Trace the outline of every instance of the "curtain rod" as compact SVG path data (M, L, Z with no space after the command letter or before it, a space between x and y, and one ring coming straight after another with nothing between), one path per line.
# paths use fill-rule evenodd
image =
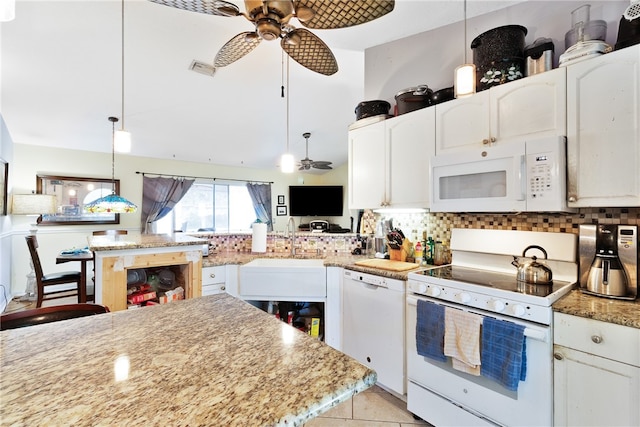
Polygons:
M218 180L225 181L234 181L241 182L254 183L273 184L273 181L251 180L225 178L208 177L183 175L166 174L136 171L136 174L142 174L143 176L148 175L155 175L159 177L172 177L183 178L206 179L210 179L214 181Z

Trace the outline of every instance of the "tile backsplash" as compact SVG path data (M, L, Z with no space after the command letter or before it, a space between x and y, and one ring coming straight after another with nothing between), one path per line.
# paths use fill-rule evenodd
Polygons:
M394 227L400 228L412 242L422 238L423 230L436 241L441 241L446 251L449 246L452 228L492 229L572 233L578 234L579 224L597 224L601 223L614 224L640 225L640 208L585 208L576 213L452 213L418 213L385 215L375 214L371 211L365 211L367 231L375 232L375 224L382 219L392 219ZM348 254L359 245L358 237L352 233L340 234L297 232L296 237L296 245L298 251L328 255ZM197 237L209 239L212 251L251 253L252 234L248 233L206 234L198 233ZM290 241L284 233L272 232L267 235L267 254L285 254L291 251Z

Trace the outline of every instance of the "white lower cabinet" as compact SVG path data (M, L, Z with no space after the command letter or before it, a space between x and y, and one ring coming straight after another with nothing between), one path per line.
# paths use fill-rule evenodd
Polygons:
M205 267L202 270L202 296L217 294L226 292L226 266Z
M633 328L559 313L554 313L554 425L559 426L640 426L640 343L640 329Z

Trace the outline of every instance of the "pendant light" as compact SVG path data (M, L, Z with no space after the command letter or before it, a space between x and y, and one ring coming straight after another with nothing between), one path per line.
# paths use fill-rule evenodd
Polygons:
M15 19L15 0L0 0L0 22L7 22L11 21Z
M471 63L467 63L467 1L464 0L464 63L455 69L454 78L454 94L455 98L460 98L472 95L476 92L476 69L475 65Z
M287 85L286 90L287 90L286 99L286 152L282 156L280 161L281 173L293 173L295 168L295 163L294 156L290 153L289 144L289 93L290 95L289 86L289 58L287 55L286 62L286 81ZM285 95L285 90L284 85L282 87L281 96L284 97ZM283 70L284 68L284 52L283 54Z
M120 120L116 117L109 117L108 119L112 124L112 185L113 187L112 194L106 196L98 199L88 204L84 205L84 211L91 213L133 213L137 211L137 206L128 200L120 196L115 193L115 176L114 172L115 158L115 123Z
M124 45L124 29L125 25L124 18L124 0L121 0L121 55L122 53L121 62L121 123L120 130L115 132L115 139L114 143L115 147L115 151L122 153L127 153L131 151L131 134L125 130L124 123L125 119L124 112L125 86L124 65L125 60Z

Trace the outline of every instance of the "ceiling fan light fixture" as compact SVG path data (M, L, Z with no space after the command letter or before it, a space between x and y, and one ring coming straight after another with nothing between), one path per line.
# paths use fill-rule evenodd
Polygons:
M276 21L272 19L267 18L263 18L258 21L256 25L257 33L261 38L267 41L272 41L278 39L280 36L281 31L280 24Z

